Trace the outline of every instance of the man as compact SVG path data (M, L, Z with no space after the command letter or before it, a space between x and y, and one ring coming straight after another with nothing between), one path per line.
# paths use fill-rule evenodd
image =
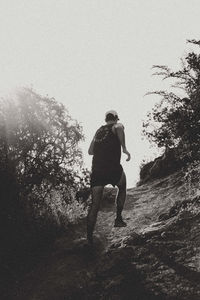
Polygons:
M121 148L127 156L127 161L129 161L131 157L129 153L126 148L125 139L124 126L118 122L119 118L117 112L113 110L111 110L106 113L105 117L106 125L100 127L97 131L91 143L88 151L89 155L93 155L91 179L92 199L92 204L88 214L87 221L87 235L88 243L91 244L93 243L93 233L101 200L103 193L104 186L108 184L116 185L118 188L118 193L116 201L117 207L117 213L114 226L117 227L125 227L127 224L123 221L122 216L122 212L124 205L126 197L126 177L122 167L120 163L121 155Z

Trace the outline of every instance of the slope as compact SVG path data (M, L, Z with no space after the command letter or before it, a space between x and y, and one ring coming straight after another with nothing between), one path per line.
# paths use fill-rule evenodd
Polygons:
M16 288L9 299L31 300L92 299L184 299L200 299L200 258L199 254L200 246L200 213L200 204L198 182L193 195L182 172L178 172L163 179L158 179L135 188L128 190L126 204L123 214L128 226L124 228L114 228L115 208L114 201L116 190L112 188L106 192L98 218L95 234L95 249L91 252L85 245L85 219L81 220L78 224L70 227L67 235L57 240L49 252L27 277L16 284Z

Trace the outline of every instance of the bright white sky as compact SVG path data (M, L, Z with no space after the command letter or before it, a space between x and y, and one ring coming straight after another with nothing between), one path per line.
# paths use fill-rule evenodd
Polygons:
M32 86L37 92L54 97L59 101L64 103L72 116L82 123L85 136L85 142L82 146L86 166L91 167L91 158L87 154L87 149L95 131L104 121L104 115L107 110L114 109L118 111L121 122L125 125L127 146L132 155L132 161L126 162L124 157L122 162L128 178L128 186L133 186L138 179L139 166L143 158L150 159L156 155L156 149L149 149L148 141L143 141L141 137L142 120L148 111L158 99L154 97L144 97L146 92L167 87L160 79L151 76L152 72L151 67L155 64L165 64L175 69L180 66L180 58L193 47L186 43L186 39L200 39L200 21L199 17L200 7L200 0L72 0L0 0L0 76L1 80L0 93L4 95L17 87L24 86Z

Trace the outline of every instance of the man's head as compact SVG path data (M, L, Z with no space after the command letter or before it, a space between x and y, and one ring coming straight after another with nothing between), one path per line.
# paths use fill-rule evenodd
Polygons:
M106 112L105 117L105 121L107 122L112 121L117 122L115 121L119 120L117 112L113 110L110 110Z

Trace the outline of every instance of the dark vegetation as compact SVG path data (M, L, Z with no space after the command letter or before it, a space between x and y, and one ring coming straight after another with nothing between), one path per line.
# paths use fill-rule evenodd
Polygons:
M160 157L141 168L141 183L153 178L158 178L161 176L165 176L194 161L199 161L200 157L200 56L197 50L197 53L193 52L186 55L186 57L181 60L182 64L181 70L173 71L166 66L156 66L152 67L157 71L153 74L161 76L164 79L171 79L173 82L172 89L179 89L179 93L175 93L172 91L157 91L149 93L148 94L160 95L161 101L155 105L152 111L148 114L146 122L143 123L143 132L150 142L155 143L164 150L164 154ZM187 42L200 48L200 41L191 40Z
M82 129L78 123L70 117L65 107L53 98L42 97L31 89L25 88L18 92L15 96L0 100L0 238L1 242L0 263L0 289L6 290L10 284L16 281L18 277L32 267L39 254L41 255L43 249L49 247L54 238L67 229L68 221L65 214L68 204L74 199L75 191L86 186L88 181L88 172L82 168L82 155L77 143L83 138Z

